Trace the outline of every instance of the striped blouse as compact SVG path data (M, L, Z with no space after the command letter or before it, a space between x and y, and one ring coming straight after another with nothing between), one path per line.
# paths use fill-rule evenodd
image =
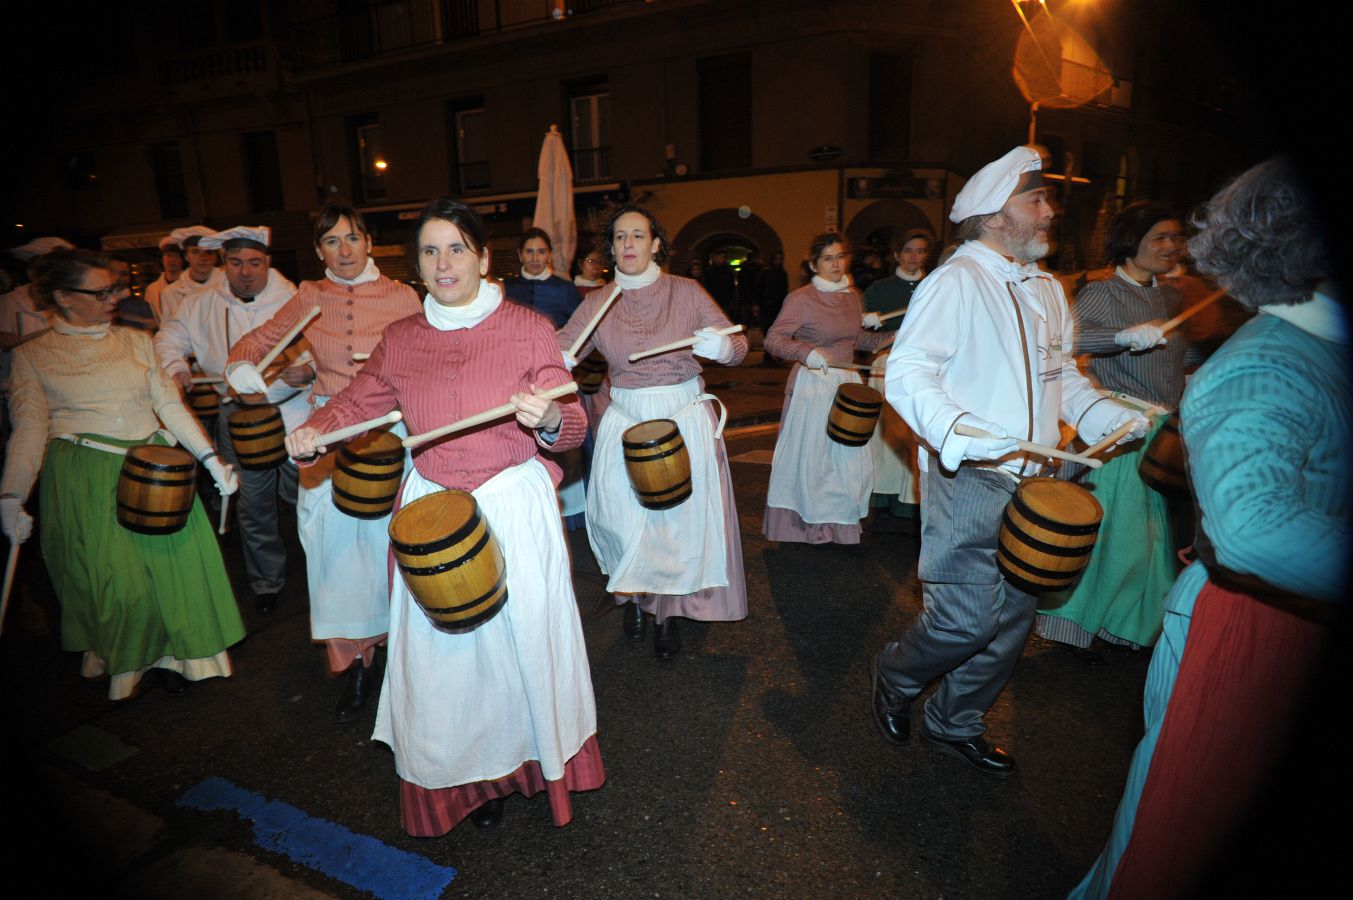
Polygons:
M1075 355L1091 353L1090 372L1100 387L1125 393L1173 409L1177 407L1184 389L1183 364L1187 343L1180 330L1167 335L1167 345L1142 352L1131 352L1115 343L1114 336L1123 329L1139 323L1168 319L1180 311L1180 297L1173 288L1163 285L1143 286L1127 276L1120 267L1114 277L1088 283L1078 292L1072 309L1075 320Z

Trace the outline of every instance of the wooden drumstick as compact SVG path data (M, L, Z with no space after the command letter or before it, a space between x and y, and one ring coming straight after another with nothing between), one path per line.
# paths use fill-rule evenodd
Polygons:
M362 362L368 360L370 357L370 353L358 352L354 352L351 357L353 361Z
M0 634L3 634L3 627L16 571L19 552L21 544L16 541L11 542L4 574L3 588L0 594Z
M873 366L857 364L829 364L827 368L869 372L872 374L882 374L884 370Z
M575 359L591 334L614 302L622 293L620 286L616 285L611 294L603 303L597 312L580 333L569 350L569 355Z
M217 384L225 382L223 378L216 376L194 376L190 378L190 384Z
M313 441L316 446L327 446L334 442L344 440L385 424L391 424L401 421L403 417L401 410L395 410L385 415L318 435Z
M629 355L629 362L634 362L644 358L687 347L693 346L700 340L700 336L693 337L677 341L654 348L643 350ZM718 335L730 335L743 331L743 326L739 324L715 330Z
M403 439L401 444L406 448L411 449L429 441L500 418L515 412L516 408L513 403L509 402L422 434L412 435ZM577 382L570 382L535 395L542 398L552 400L574 393L578 390Z
M1162 324L1161 328L1162 332L1168 332L1207 307L1226 296L1226 290L1218 290L1198 303Z
M1087 449L1084 453L1085 456L1092 457L1114 444L1131 430L1134 424L1131 419L1120 426L1115 430Z
M903 307L903 308L884 314L879 315L880 321L885 321L902 316L907 312L907 307Z
M1103 466L1103 461L1085 456L1069 453L1050 447L1016 438L1012 438L1020 449L1035 455L1065 460L1080 463L1090 468L1099 468ZM966 436L995 440L1001 440L998 436L984 430L963 423L959 423L954 426L955 433Z
M303 329L309 322L320 314L321 308L317 305L311 308L302 318L289 329L271 351L264 356L256 365L257 371L262 372L271 364L276 357L282 353L291 342Z
M224 536L227 531L229 502L230 494L222 494L221 508L218 527L218 535Z

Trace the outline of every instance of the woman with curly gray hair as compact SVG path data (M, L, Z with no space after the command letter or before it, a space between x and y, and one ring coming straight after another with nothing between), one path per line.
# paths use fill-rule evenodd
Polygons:
M1189 244L1201 268L1257 313L1196 374L1183 397L1181 420L1193 490L1201 515L1194 562L1182 572L1167 599L1164 631L1153 658L1145 695L1146 733L1135 754L1107 848L1072 897L1190 895L1226 846L1226 841L1246 818L1285 746L1330 637L1330 624L1347 596L1350 499L1348 476L1353 459L1353 383L1348 362L1350 335L1344 307L1328 281L1332 259L1299 177L1289 162L1277 158L1249 170L1213 197L1193 218L1200 234Z

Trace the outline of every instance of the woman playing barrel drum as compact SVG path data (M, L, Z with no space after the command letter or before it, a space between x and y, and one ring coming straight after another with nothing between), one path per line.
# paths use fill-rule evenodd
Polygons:
M1088 651L1096 637L1110 643L1140 647L1154 645L1162 626L1165 598L1175 578L1176 564L1170 498L1145 484L1137 472L1156 433L1169 426L1164 415L1157 417L1151 436L1117 450L1101 469L1087 472L1075 467L1064 474L1091 488L1104 510L1101 539L1079 583L1067 594L1045 600L1034 629L1041 636ZM1112 278L1087 283L1078 293L1073 310L1076 322L1075 354L1090 353L1090 373L1101 388L1125 393L1165 409L1176 408L1183 393L1186 343L1181 331L1164 336L1157 324L1179 312L1178 292L1157 280L1174 267L1184 249L1184 225L1174 212L1156 203L1138 202L1125 207L1110 224L1107 250L1116 267ZM1187 487L1177 499L1187 503ZM1182 462L1177 476L1183 480Z
M243 638L244 630L212 529L192 490L194 457L202 461L223 495L235 492L239 480L218 458L201 427L158 364L146 333L110 326L120 294L104 256L84 251L57 251L38 261L30 291L42 305L57 309L52 330L15 350L10 403L14 429L8 444L0 500L5 534L14 542L27 538L33 522L21 508L41 470L42 549L62 610L62 647L83 653L82 674L90 679L110 674L109 697L115 700L131 697L148 669L159 668L166 692L180 695L191 681L232 674L227 648ZM150 495L160 474L187 487L176 522L135 531L119 523L119 512L141 515L156 503ZM145 462L133 493L148 499L118 507L119 471L139 457ZM186 450L169 448L175 438Z
M851 544L860 543L860 520L867 516L873 481L871 452L865 444L870 435L853 445L828 437L828 421L834 406L840 406L849 399L836 400L839 386L860 384L859 374L844 368L830 368L852 364L854 350L875 351L894 337L890 334L863 330L880 324L876 313L863 314L860 296L846 277L849 254L839 235L828 233L816 237L809 249L808 263L814 273L811 283L787 295L781 312L764 339L767 353L796 364L788 378L779 436L773 460L763 533L769 540ZM881 410L882 397L874 397L863 404Z
M332 203L321 210L314 227L315 252L326 265L325 279L306 282L274 317L242 338L231 350L225 373L232 387L243 393L263 392L266 386L255 365L317 306L321 312L303 327L318 371L310 403L319 408L349 384L363 365L353 354L370 354L388 324L421 311L415 291L382 275L370 256L371 239L360 212ZM298 528L307 563L312 639L325 643L331 673L349 672L336 712L339 722L356 720L376 684L376 672L371 668L377 645L385 642L390 613L387 565L389 513L364 516L334 502L336 453L300 473L297 508ZM376 433L366 443L375 447L354 448L350 456L392 451L403 464L402 426L396 425L385 438ZM393 494L398 475L393 476L387 493ZM338 463L343 472L358 464Z
M699 357L734 366L747 354L745 337L715 333L731 324L698 282L665 274L658 268L668 257L667 236L650 211L631 203L614 212L605 230L615 268L615 282L589 295L559 334L560 345L569 349L617 290L620 296L577 352L582 360L595 348L605 356L610 371L611 401L598 430L587 507L588 532L593 550L609 578L608 589L625 608L622 628L632 640L642 640L646 614L655 618L655 650L659 659L672 659L681 648L676 616L706 621L736 621L747 615L746 589L738 524L725 448L700 377ZM634 426L659 420L674 421L689 458L690 497L664 510L645 508L637 499L626 472L623 434ZM695 336L693 346L630 361L631 355Z
M542 446L568 450L581 444L586 421L577 403L556 403L535 394L569 383L549 321L504 299L500 286L483 279L489 268L486 227L465 204L439 199L424 209L416 225L414 250L427 292L422 313L391 324L354 380L287 438L288 451L300 460L331 448L315 445L322 432L362 423L400 407L410 432L426 432L512 400L516 414L423 446L404 482L391 533L401 530L401 514L420 500L450 489L470 492L505 561L507 600L498 613L473 629L450 634L433 625L397 571L392 580L388 655L374 736L394 749L404 829L414 836L441 836L469 814L478 826L498 822L505 795L547 790L555 824L566 824L573 815L568 791L600 788L604 777L596 736L595 704L554 486L559 469L537 455ZM455 522L432 522L450 531L428 532L423 544L430 550L460 530Z

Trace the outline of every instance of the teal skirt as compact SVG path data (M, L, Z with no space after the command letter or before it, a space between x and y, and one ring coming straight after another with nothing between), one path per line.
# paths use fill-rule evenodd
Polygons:
M1110 635L1143 646L1153 646L1161 632L1165 598L1175 580L1177 568L1170 514L1166 497L1143 483L1137 469L1152 437L1166 419L1162 416L1149 435L1130 451L1117 454L1100 469L1090 471L1078 482L1093 493L1104 509L1098 540L1081 578L1069 592L1043 595L1039 612L1070 620L1094 636L1102 629Z
M142 535L123 528L116 520L116 489L123 457L109 452L81 447L64 440L49 441L40 486L42 551L61 607L62 648L71 651L92 651L105 661L110 675L136 671L166 656L181 660L208 659L241 640L246 634L211 525L197 497L185 528L171 535ZM106 444L129 447L144 443L87 435Z

